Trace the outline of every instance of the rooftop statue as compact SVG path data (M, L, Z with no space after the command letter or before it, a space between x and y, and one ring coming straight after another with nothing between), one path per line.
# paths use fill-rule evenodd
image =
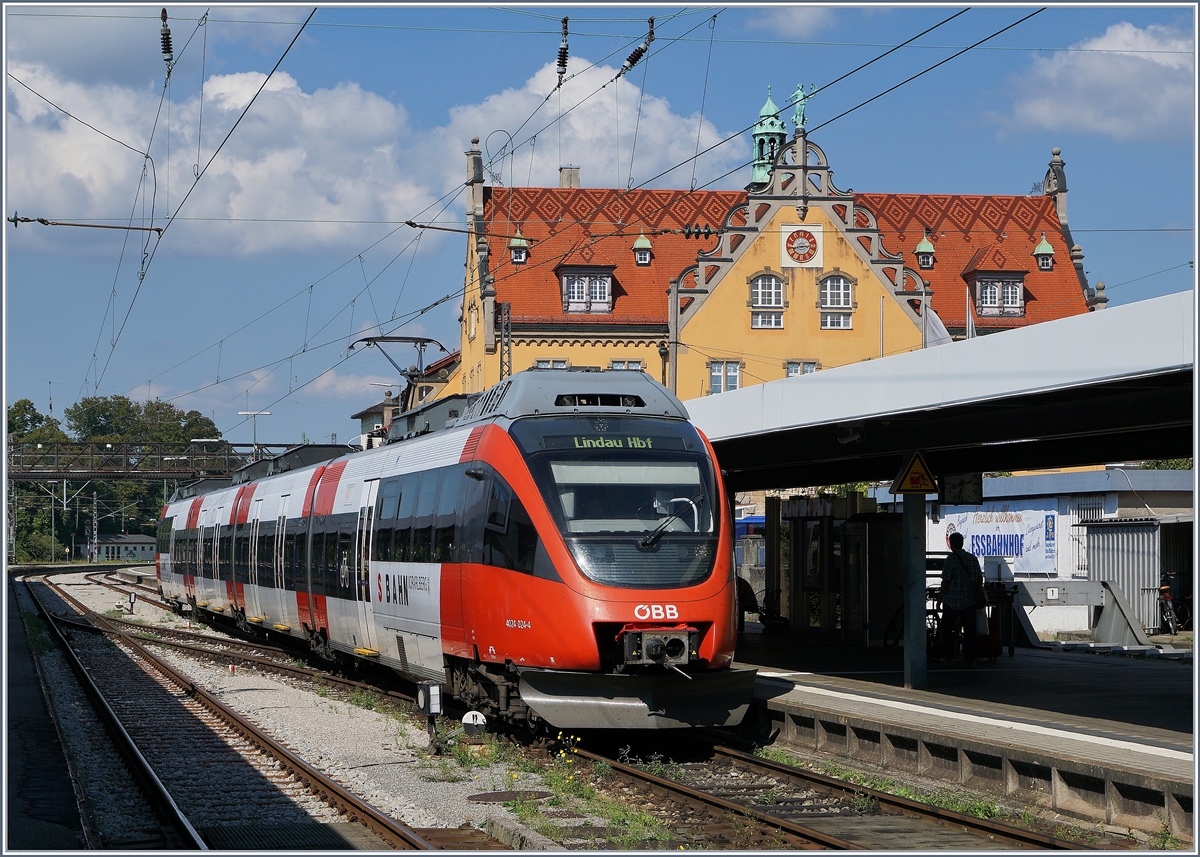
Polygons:
M795 111L792 120L798 130L804 126L806 121L805 115L806 101L816 90L815 84L810 84L810 91L806 94L802 83L800 83L790 97L795 104Z

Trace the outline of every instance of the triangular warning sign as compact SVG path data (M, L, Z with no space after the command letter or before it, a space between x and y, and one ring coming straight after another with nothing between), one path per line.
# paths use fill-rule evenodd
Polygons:
M936 479L920 452L913 453L893 482L891 490L892 495L911 493L932 494L938 491Z

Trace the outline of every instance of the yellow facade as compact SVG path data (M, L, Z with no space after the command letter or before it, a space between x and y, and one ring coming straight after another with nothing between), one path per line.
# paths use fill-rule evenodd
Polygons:
M741 361L741 387L787 377L787 362L816 362L820 370L881 356L881 327L884 354L893 354L921 347L922 333L821 207L809 208L804 223L821 225L824 243L822 268L781 267L781 227L799 223L794 206L781 206L688 322L681 327L676 395L685 400L710 393L710 361ZM783 329L752 329L749 280L763 273L773 273L784 281ZM820 329L819 280L836 272L852 280L852 329L826 330Z

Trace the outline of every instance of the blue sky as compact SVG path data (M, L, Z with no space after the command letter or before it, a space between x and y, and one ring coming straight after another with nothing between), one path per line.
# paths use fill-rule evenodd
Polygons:
M734 137L694 163L696 186L739 189L749 180L747 135L770 86L780 107L799 83L823 86L966 7L755 7L320 7L232 135L230 129L298 31L311 6L167 6L177 62L165 92L157 6L6 6L5 213L73 222L169 226L159 242L152 233L6 224L5 402L27 397L56 416L85 393L159 397L212 416L229 439L248 442L252 428L236 411L270 410L257 427L262 441L351 439L357 428L348 415L377 400L396 373L378 354L344 355L349 340L381 330L431 336L454 348L466 238L402 226L406 219L455 225L463 219L464 152L477 135L494 155L513 133L516 151L492 165L504 184L555 185L559 163L580 165L584 186L636 186L675 166L649 186L690 188L695 151ZM1195 24L1192 6L1054 7L824 128L829 119L1029 14L1038 7L976 7L813 97L807 111L810 136L828 155L838 186L860 191L1025 194L1043 177L1052 146L1063 149L1069 189L1069 220L1091 281L1108 283L1112 306L1193 287ZM617 83L603 87L646 33L648 16L656 17L656 38L646 59ZM554 69L563 14L570 17L568 78L559 92ZM398 346L392 356L410 363L414 354ZM69 118L30 89L97 130Z

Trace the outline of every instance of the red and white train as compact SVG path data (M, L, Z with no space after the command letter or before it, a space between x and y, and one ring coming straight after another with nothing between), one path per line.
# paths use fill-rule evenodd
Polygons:
M162 593L180 606L232 617L241 625L302 638L327 658L368 658L411 678L444 682L453 696L504 720L566 728L649 728L738 724L752 698L754 671L731 669L737 627L731 510L710 443L689 423L680 400L640 371L527 370L481 394L446 429L176 500L161 512L157 560Z

